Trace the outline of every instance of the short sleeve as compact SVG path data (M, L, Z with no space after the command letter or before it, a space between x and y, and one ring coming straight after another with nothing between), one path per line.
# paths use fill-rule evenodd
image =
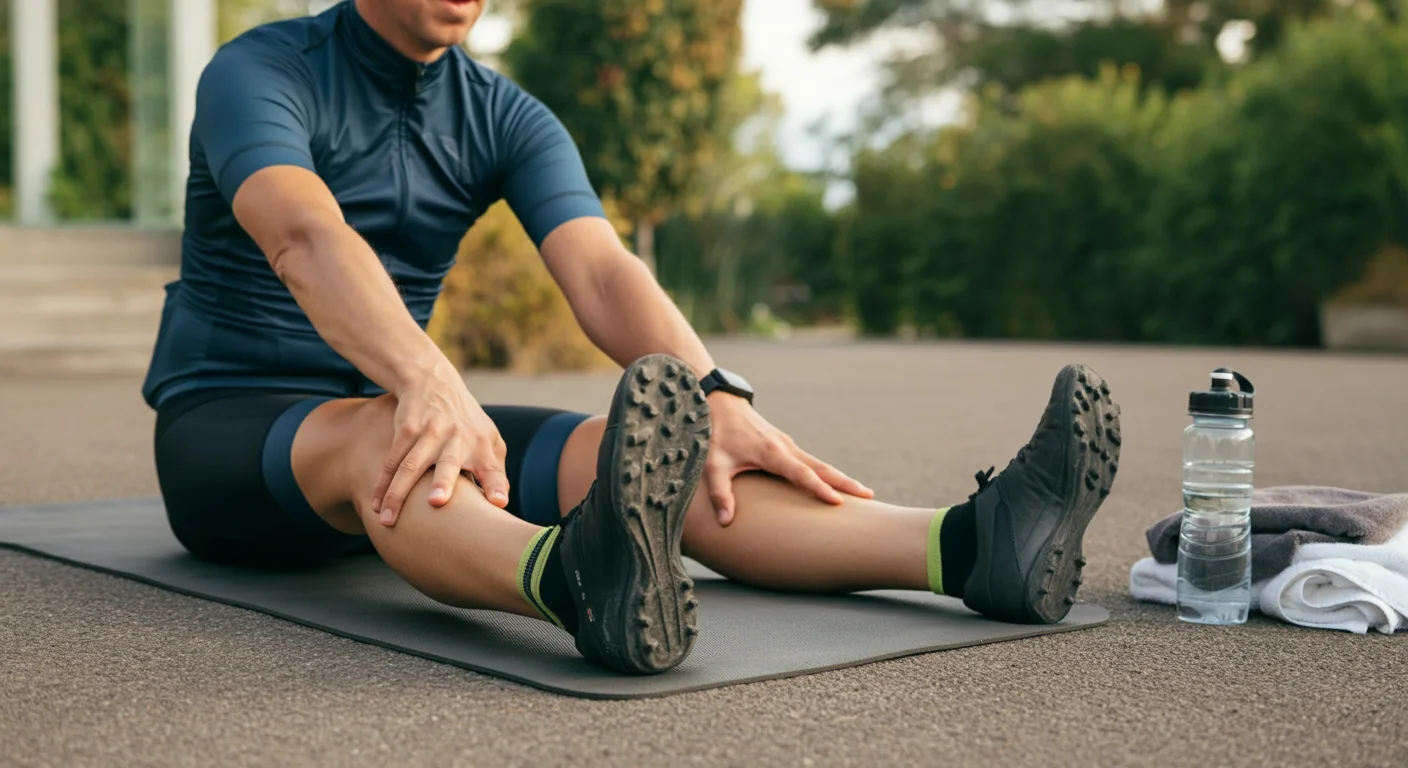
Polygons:
M202 148L212 176L223 197L230 202L246 179L264 167L290 165L315 170L310 147L308 88L297 79L296 66L279 60L276 54L250 42L237 41L222 49L205 69L199 81L192 134Z
M541 102L514 86L505 96L497 117L499 157L503 196L538 247L559 226L574 219L586 217L606 218L602 203L591 185L577 146L558 118Z

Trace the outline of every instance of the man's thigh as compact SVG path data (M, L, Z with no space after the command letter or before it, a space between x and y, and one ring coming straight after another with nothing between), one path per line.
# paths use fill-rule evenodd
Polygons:
M171 528L182 544L196 556L231 563L271 567L299 567L315 564L365 545L363 538L333 528L308 505L295 478L288 449L306 416L327 399L292 393L242 390L196 392L163 405L158 414L155 450L158 475Z

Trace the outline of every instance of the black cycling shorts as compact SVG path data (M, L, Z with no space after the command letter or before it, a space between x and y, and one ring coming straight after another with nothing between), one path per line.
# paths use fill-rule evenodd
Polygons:
M158 410L155 434L155 456L159 482L171 528L182 545L195 556L219 562L270 568L310 567L342 555L373 551L366 536L344 534L331 527L311 508L294 479L290 453L295 433L308 413L331 398L284 392L239 389L198 391L175 397ZM558 520L557 471L562 450L572 431L588 417L582 414L535 407L489 406L484 409L498 429L507 446L506 469L510 484L509 512L538 525L548 525Z

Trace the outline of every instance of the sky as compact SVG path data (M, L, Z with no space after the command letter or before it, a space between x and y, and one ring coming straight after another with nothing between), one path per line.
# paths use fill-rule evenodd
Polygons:
M779 139L779 149L790 166L803 170L819 170L826 157L827 139L809 134L808 127L824 119L827 131L834 135L854 126L861 104L880 87L882 53L893 41L881 40L862 46L811 53L805 40L820 25L820 14L814 10L810 0L745 0L743 17L744 67L760 72L765 89L781 96L786 111ZM490 12L473 31L470 43L474 51L491 52L503 48L512 32L507 20L492 14L493 3L489 4Z
M881 86L882 42L849 48L829 48L817 53L811 52L805 41L820 24L821 14L812 7L811 0L747 0L744 7L744 67L760 72L764 88L781 96L785 110L779 149L790 166L811 171L822 166L826 139L809 134L808 127L824 120L826 131L834 135L854 127L862 103Z

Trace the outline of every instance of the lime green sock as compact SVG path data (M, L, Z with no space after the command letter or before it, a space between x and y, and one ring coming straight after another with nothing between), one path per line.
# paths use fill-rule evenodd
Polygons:
M520 596L544 618L559 627L566 628L563 622L548 606L543 597L541 585L549 559L549 554L562 531L560 526L541 529L531 538L520 559L517 571L517 585Z
M940 543L940 536L944 519L951 507L939 509L931 520L927 540L927 563L928 581L930 590L936 594L943 595L944 591L942 561L942 549Z

